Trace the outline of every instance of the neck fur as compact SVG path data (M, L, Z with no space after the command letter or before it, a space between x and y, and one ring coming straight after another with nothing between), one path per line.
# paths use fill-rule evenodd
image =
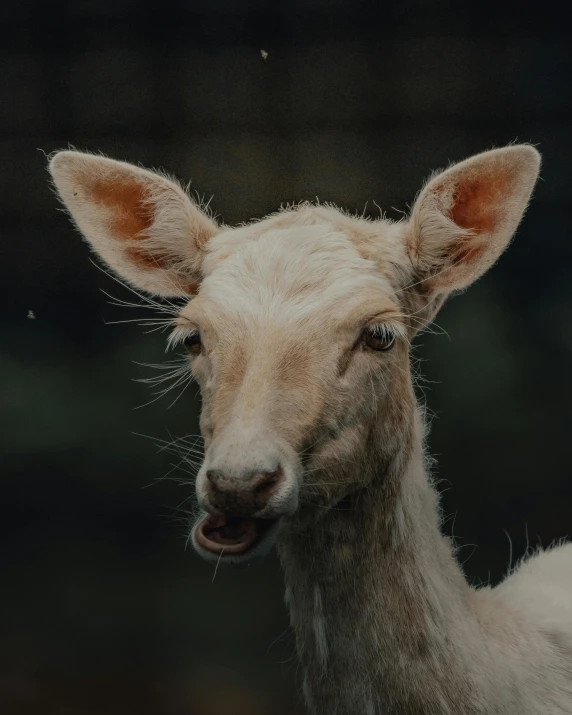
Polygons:
M287 596L304 676L304 693L310 712L342 715L373 714L384 712L411 714L471 712L470 655L462 644L479 638L477 621L470 606L472 592L454 559L450 542L440 533L437 495L424 469L420 417L415 421L413 444L407 456L401 455L383 475L373 474L367 488L348 498L312 524L286 534L279 546L287 584Z

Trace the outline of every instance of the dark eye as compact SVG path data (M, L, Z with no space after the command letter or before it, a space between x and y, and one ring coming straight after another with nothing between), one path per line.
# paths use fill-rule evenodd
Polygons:
M196 332L189 335L185 338L184 343L187 348L191 354L196 355L200 354L201 350L201 339L199 334L200 333Z
M377 351L387 351L395 344L395 334L385 324L380 324L378 325L372 325L365 329L362 335L362 340L365 345L371 349Z

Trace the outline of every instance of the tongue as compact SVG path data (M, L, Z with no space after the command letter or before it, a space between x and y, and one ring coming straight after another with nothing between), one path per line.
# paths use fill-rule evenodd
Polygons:
M223 552L230 553L236 553L245 551L253 545L258 536L256 522L252 519L235 517L209 516L198 525L196 531L196 538L199 544L207 550L218 554Z

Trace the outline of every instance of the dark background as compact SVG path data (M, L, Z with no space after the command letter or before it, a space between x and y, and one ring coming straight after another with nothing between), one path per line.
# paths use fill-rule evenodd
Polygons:
M430 450L438 459L448 532L457 535L466 572L473 584L501 578L511 558L572 531L572 353L572 242L571 238L572 48L568 19L543 4L408 2L385 4L355 0L155 2L134 1L1 2L0 84L1 460L0 712L10 715L282 715L300 713L293 642L282 600L282 579L275 559L242 571L214 570L185 549L188 484L158 479L169 472L172 459L139 433L162 439L197 432L197 389L192 386L170 410L168 397L136 410L153 396L146 385L133 381L155 373L132 362L164 361L164 337L131 324L107 325L103 322L135 318L142 312L110 306L100 288L126 300L130 296L88 261L88 253L49 191L44 153L69 145L168 170L190 180L227 224L262 216L286 201L318 198L375 216L377 203L398 219L431 169L516 139L536 143L544 155L543 178L516 241L489 276L445 307L437 321L448 334L424 334L414 352L428 381L420 383L433 414Z

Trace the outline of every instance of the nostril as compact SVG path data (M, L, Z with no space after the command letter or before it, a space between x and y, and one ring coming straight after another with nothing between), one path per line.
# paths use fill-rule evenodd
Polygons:
M272 472L261 472L254 475L251 482L252 487L257 494L259 494L263 491L273 488L280 478L283 470L279 468Z
M219 477L220 477L220 472L219 474L218 470L213 470L211 469L206 472L206 475L208 480L211 484L215 484Z
M232 475L218 469L207 470L206 475L208 483L208 497L210 506L224 513L245 516L256 512L266 507L283 475L283 469L280 467L273 471L263 472L250 471L244 472L240 477Z
M229 475L222 471L215 469L208 469L205 476L214 488L228 488L252 491L258 493L262 490L267 489L277 483L282 475L283 471L281 467L271 472L250 472L241 477Z

